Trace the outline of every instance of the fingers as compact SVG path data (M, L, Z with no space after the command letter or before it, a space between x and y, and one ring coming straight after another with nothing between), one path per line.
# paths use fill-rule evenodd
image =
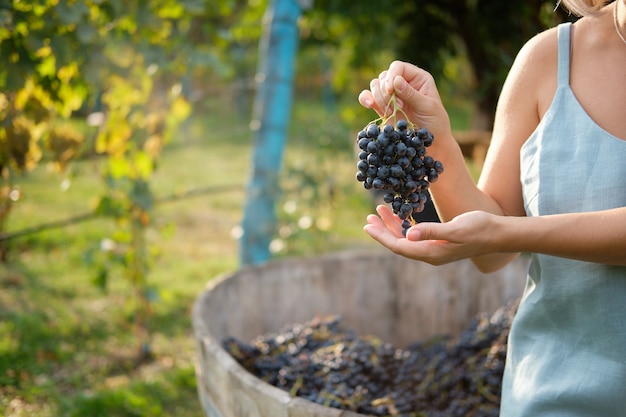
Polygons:
M381 218L375 215L369 215L367 218L368 224L364 226L364 231L383 246L395 253L398 253L400 242L405 242L407 239L401 239L391 230L387 226L382 220Z
M376 210L382 220L388 229L392 231L398 238L403 237L401 223L400 219L395 215L389 207L382 205L378 205Z
M438 98L438 93L435 84L434 79L428 71L414 65L399 61L394 61L390 66L386 76L390 83L395 81L399 76L403 79L416 90L428 95L435 96L434 93Z
M371 109L377 112L380 116L384 116L384 113L386 109L390 96L386 96L382 91L381 92L379 79L375 79L370 82L370 90L364 90L359 94L358 99L359 102L363 107Z
M446 249L449 244L443 241L426 240L417 242L406 239L400 236L391 229L388 226L379 216L373 215L369 215L367 219L369 223L364 227L364 231L380 244L394 253L405 257L430 263L434 265L448 262L449 255Z
M387 116L385 113L388 104L392 94L394 93L393 79L397 76L398 68L393 71L389 70L382 71L377 78L372 79L370 83L369 90L363 90L360 94L358 100L363 107L373 109L381 116Z
M368 223L375 227L385 229L389 231L397 238L403 237L401 223L400 219L396 216L393 213L389 208L383 205L379 205L376 209L379 216L374 215L370 215L367 217Z
M374 101L373 96L369 90L364 90L358 95L358 100L361 105L366 108L370 108L370 109L374 106L375 102Z
M359 103L366 108L374 109L380 116L389 116L384 111L391 111L387 107L393 93L396 97L396 105L402 108L407 104L418 114L432 114L433 99L438 100L439 96L433 77L426 71L414 65L400 61L393 61L387 70L381 72L378 77L371 80L369 90L363 90L359 96Z

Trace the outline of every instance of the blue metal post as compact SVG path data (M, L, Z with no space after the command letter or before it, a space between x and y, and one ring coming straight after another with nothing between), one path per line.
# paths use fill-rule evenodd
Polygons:
M294 69L299 37L297 21L303 11L297 0L272 0L264 19L265 30L260 46L257 78L258 88L255 100L252 127L255 132L255 143L252 174L248 185L242 225L243 233L240 243L240 264L245 265L259 264L271 258L269 246L276 233L277 220L275 210L275 202L279 195L279 177L289 121L291 115Z

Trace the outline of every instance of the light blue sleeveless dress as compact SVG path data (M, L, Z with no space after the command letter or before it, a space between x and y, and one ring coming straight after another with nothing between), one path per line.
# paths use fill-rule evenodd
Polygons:
M501 417L613 417L626 416L626 267L617 267L533 254L524 294L510 332L501 406ZM569 86L570 22L558 26L558 88L548 111L521 151L521 176L525 208L528 216L534 216L573 212L586 212L626 206L626 142L608 133L594 122L580 105Z

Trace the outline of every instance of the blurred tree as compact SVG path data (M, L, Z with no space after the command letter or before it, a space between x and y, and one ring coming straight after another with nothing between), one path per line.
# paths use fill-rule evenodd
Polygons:
M503 1L485 0L384 0L376 3L374 8L371 3L345 0L318 0L303 21L303 48L331 43L336 46L335 71L339 85L346 85L358 70L364 68L384 69L393 58L412 62L428 70L438 79L454 77L458 74L448 71L446 66L452 58L463 56L467 58L474 80L474 96L479 112L474 128L491 129L497 97L506 75L519 49L531 36L572 16L567 16L560 7L555 10L555 2L544 0Z
M60 171L65 170L72 159L85 153L86 147L93 145L71 119L91 115L86 119L90 126L97 129L96 151L116 157L145 154L152 160L157 157L164 142L170 139L175 126L189 111L187 100L197 86L189 85L196 71L223 76L233 73L230 52L233 45L253 41L256 48L264 3L252 8L247 0L162 0L151 2L136 0L38 0L34 1L0 0L0 59L4 64L0 68L0 219L1 234L13 203L21 194L13 188L11 177L36 167L45 155L51 158Z
M0 0L0 75L0 234L4 228L13 203L21 194L12 186L12 176L34 168L46 154L64 171L71 160L82 153L88 143L85 131L77 128L72 118L87 116L87 123L95 136L93 150L103 156L101 166L105 190L96 209L97 214L114 218L120 228L111 233L118 250L111 254L123 266L137 302L135 314L142 355L149 355L148 326L150 291L146 280L150 258L145 237L146 230L152 223L153 199L149 183L164 144L172 138L178 124L190 113L191 108L182 82L193 70L202 66L206 72L224 72L228 46L232 42L226 29L229 19L252 15L256 9L243 0L161 0L150 2L138 0ZM109 274L104 261L96 268L98 284L105 288Z

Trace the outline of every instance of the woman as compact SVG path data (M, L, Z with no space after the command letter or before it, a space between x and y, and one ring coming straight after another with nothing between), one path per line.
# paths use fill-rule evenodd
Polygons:
M414 65L395 61L359 95L360 104L382 114L393 92L410 121L431 131L436 139L428 154L443 162L445 171L430 189L442 223L423 222L412 227L403 239L400 220L385 205L377 208L378 215L368 216L365 232L396 254L437 265L469 257L482 272L496 271L524 251L533 255L524 293L510 335L501 404L501 416L626 416L626 1L563 0L564 6L583 17L574 24L567 23L538 34L521 49L504 84L496 112L491 144L478 184L474 184L451 130L449 119L431 75Z

